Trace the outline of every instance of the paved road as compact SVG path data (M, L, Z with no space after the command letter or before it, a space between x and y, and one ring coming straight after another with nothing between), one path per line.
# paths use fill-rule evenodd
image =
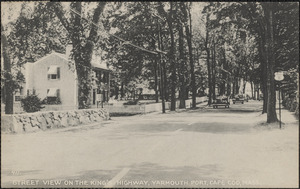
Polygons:
M223 187L298 187L298 131L297 122L290 115L286 116L286 127L282 130L270 127L259 126L266 118L260 115L261 102L252 101L242 105L240 104L231 105L230 109L213 109L209 107L194 110L175 112L169 112L165 114L156 113L126 117L114 117L109 121L99 124L69 128L43 132L24 134L2 134L2 142L1 180L2 186L19 187L172 187Z

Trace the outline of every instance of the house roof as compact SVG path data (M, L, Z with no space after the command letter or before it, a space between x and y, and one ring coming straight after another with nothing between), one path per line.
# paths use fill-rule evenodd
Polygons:
M105 70L109 70L106 64L101 64L101 59L97 57L98 58L92 58L91 64L93 68L97 68ZM35 62L31 62L34 64L41 62L46 59L52 56L57 56L67 61L68 61L68 59L66 55L64 54L59 53L55 52L53 52L43 57Z

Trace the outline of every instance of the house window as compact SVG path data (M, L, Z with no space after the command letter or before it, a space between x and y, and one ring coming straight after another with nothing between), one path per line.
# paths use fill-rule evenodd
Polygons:
M15 102L21 101L21 96L15 96Z
M22 86L19 90L20 90L19 93L20 91L20 95L24 95L24 90Z
M49 88L51 89L47 89L47 104L59 104L61 103L60 98L60 90L56 88Z
M27 89L27 96L30 95L36 95L36 90L34 89ZM21 93L21 91L19 92ZM22 91L22 93L23 93L23 92ZM22 95L23 94L21 94L21 95Z
M14 95L14 101L17 102L21 101L21 97L22 98L24 94L24 90L23 87L20 87L19 90L20 91L16 91L16 95ZM19 92L19 95L18 93Z
M50 66L49 68L48 66L48 70L47 72L48 76L48 80L55 80L60 79L60 67L56 66Z
M57 75L55 74L51 74L50 76L51 78L49 79L57 79Z

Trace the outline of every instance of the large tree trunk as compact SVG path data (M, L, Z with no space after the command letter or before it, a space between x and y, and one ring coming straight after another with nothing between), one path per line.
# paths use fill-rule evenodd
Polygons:
M11 67L11 63L10 58L8 54L7 49L8 45L6 36L4 33L4 29L2 23L1 26L1 31L2 53L3 59L4 65L3 63L4 76L5 78L4 83L5 109L5 114L13 114L13 93L14 91L12 83Z
M158 87L158 72L157 74L158 71L157 66L157 62L156 61L158 60L154 60L154 71L155 85L155 100L157 104L159 100Z
M158 92L159 94L158 85L159 85L158 82L158 62L157 64L158 58L155 56L154 55L152 59L153 65L154 76L155 84L154 88L155 92L155 100L157 104L159 100L159 96ZM152 36L151 45L152 49L155 49L156 47L156 43L154 39L153 38L156 36Z
M244 95L245 93L245 92L247 81L243 81L243 86L242 91Z
M211 105L212 101L212 85L211 72L210 57L210 49L208 48L206 48L207 56L207 64L208 80L208 86L209 92L208 90L209 95L208 93L209 96L208 101L208 105Z
M168 86L167 79L166 67L165 62L162 57L162 54L160 54L161 72L161 89L162 107L162 112L165 113L165 101L168 101L168 97L167 90ZM164 49L163 40L161 28L159 25L159 33L158 37L159 47L163 52Z
M239 94L240 85L240 81L238 77L236 77L236 81L235 84L236 82L235 95Z
M82 109L88 108L90 107L91 97L91 93L90 93L92 88L91 81L92 81L91 74L90 75L91 71L92 70L88 71L87 70L83 71L81 70L88 69L87 67L84 67L77 64L76 69L77 73L78 85L78 97L79 107L77 108ZM76 64L76 61L75 62Z
M253 82L252 81L250 82L251 86L251 98L254 99L254 93L253 86Z
M216 62L215 47L215 42L213 41L212 57L212 66L211 70L212 72L212 90L213 100L217 99L216 98Z
M212 86L211 71L210 54L210 48L208 47L209 33L209 16L211 15L207 14L206 21L206 35L205 44L205 48L207 55L206 59L207 63L208 82L208 90L209 88L208 94L209 92L208 97L208 105L210 106L212 102Z
M207 56L207 64L208 80L208 86L209 92L208 90L209 95L208 93L209 96L208 101L208 105L211 105L212 101L212 85L211 72L210 57L210 49L208 48L206 48Z
M231 81L230 83L228 78L227 80L228 81L227 84L227 91L226 96L230 96L231 94Z
M220 88L220 95L225 95L226 93L226 82L225 82L227 79L227 72L226 74L223 70L221 75L222 79L222 82ZM226 71L228 68L228 66L226 60L225 44L225 42L222 49L223 57L223 62L222 60L223 65L223 67Z
M179 52L179 63L180 67L179 74L179 80L180 86L179 97L180 101L179 106L180 109L186 108L185 99L187 98L185 97L186 91L185 72L185 66L186 68L185 61L186 61L184 53L183 35L183 26L178 24L179 37L178 43L179 47L178 46Z
M189 25L190 26L186 25L186 31L187 39L189 54L190 69L191 79L192 97L192 108L196 108L196 92L197 94L195 74L194 68L194 64L192 43L192 24L190 8L186 7L183 7L188 10ZM186 13L186 11L183 12ZM185 15L186 17L186 14Z
M92 79L92 73L91 62L93 47L93 45L82 47L80 43L79 36L73 36L72 41L74 50L80 52L84 52L85 56L84 57L80 56L74 56L74 60L75 62L77 75L78 83L78 101L79 109L83 109L90 108L91 102Z
M119 99L119 87L117 85L115 88L115 99Z
M166 101L168 102L169 100L169 83L170 83L168 79L167 74L166 64L165 60L162 60L163 64L162 67L163 65L162 72L163 70L164 84L164 96Z
M165 113L165 90L164 81L165 79L163 74L164 68L165 67L161 64L165 64L164 63L162 59L162 55L160 53L160 59L161 67L160 71L161 69L160 73L161 81L160 79L161 88L160 86L161 92L160 90L162 105L162 113Z
M267 41L267 48L268 54L267 52L268 62L267 60L268 66L268 70L267 74L268 80L267 86L268 94L267 115L267 123L271 123L276 122L278 121L276 111L276 95L275 91L274 70L275 63L274 54L274 48L273 27L273 3L269 2L268 3L264 3L264 8L266 16L267 22L267 29L266 36L268 40Z
M236 79L235 76L233 80L232 91L232 96L233 98L236 94Z
M123 100L125 95L124 88L124 82L121 82L121 86L120 93L121 91L120 98L122 100Z
M162 104L162 113L165 113L165 81L164 72L165 64L162 58L162 54L160 52L159 56L160 64L160 93ZM159 24L158 25L158 33L157 38L158 44L158 48L162 51L164 50L162 41L161 28Z
M173 2L170 2L170 15L168 20L167 21L169 29L170 35L171 44L170 47L169 59L171 64L170 66L171 70L171 106L170 110L173 111L175 111L176 107L176 79L177 81L176 73L176 69L175 52L175 43L173 27Z
M261 33L259 44L259 56L261 60L261 70L260 74L261 82L261 89L263 96L263 107L262 114L267 113L267 101L268 97L267 88L267 60L266 56L267 52L265 52L265 49L264 44L266 43L265 41L265 37L263 33ZM258 98L260 98L259 96L258 94Z

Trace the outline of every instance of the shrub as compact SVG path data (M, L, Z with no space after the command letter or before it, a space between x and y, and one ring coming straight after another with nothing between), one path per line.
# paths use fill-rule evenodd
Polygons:
M29 112L35 112L39 111L43 108L45 108L42 105L42 100L36 95L29 95L25 97L26 98L21 99L21 106L23 107L24 111Z
M42 104L52 105L53 104L61 104L61 101L59 97L47 97L42 100Z
M290 110L291 112L295 112L298 107L297 108L297 103L293 98L293 101L292 101Z
M137 105L138 104L138 100L133 100L123 103L125 105Z

